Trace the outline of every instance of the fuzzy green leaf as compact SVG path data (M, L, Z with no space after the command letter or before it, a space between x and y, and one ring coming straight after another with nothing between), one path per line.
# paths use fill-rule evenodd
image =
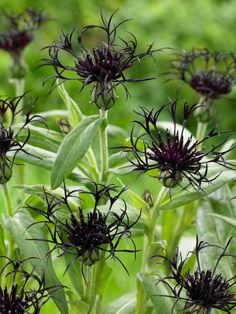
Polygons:
M136 294L135 292L131 292L131 293L124 294L123 296L109 304L107 306L104 310L104 314L128 314L133 313L136 303Z
M76 166L80 160L85 154L90 146L93 142L97 136L102 119L97 119L97 117L91 116L83 119L81 123L68 134L66 136L60 146L57 154L55 162L52 169L51 178L51 183L52 189L57 188L62 183L63 179L67 177Z
M173 300L170 298L165 297L162 295L168 295L169 293L163 284L159 284L157 285L158 278L147 274L142 273L144 274L138 274L138 279L143 286L147 294L151 300L156 313L160 314L161 313L171 313L175 314L177 312L175 311L171 311L173 304Z
M32 217L28 212L22 210L18 212L12 218L4 214L4 225L11 234L15 242L26 259L27 258L36 257L29 260L39 275L45 275L46 286L51 287L56 286L60 286L61 284L56 275L53 268L52 263L50 256L46 256L49 251L49 247L47 242L41 241L31 241L28 239L45 239L45 233L38 224L32 226L29 228L27 228L35 222ZM62 314L68 314L68 309L64 291L63 289L58 289L52 293L48 292L51 294L53 300Z
M68 118L69 122L73 128L77 126L83 118L83 115L79 108L77 103L70 97L65 88L63 84L59 84L57 87L59 94L64 102L68 110Z
M222 166L216 166L212 169L211 173L209 170L209 179L213 178L215 178L214 180L210 183L206 183L202 184L201 189L201 191L197 191L193 188L188 188L185 190L179 191L175 194L174 192L172 196L172 197L163 202L161 207L160 208L161 210L172 209L179 207L200 199L209 195L220 188L225 184L236 179L236 171L227 169L222 170ZM216 179L215 177L218 175L219 173L219 175Z

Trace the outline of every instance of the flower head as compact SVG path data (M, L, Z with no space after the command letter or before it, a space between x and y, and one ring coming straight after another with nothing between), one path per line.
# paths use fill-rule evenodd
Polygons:
M223 139L218 145L214 146L207 150L199 148L200 146L211 138L218 137L221 135L214 127L202 140L196 140L192 136L186 136L186 132L185 125L191 114L200 106L196 105L190 106L186 103L184 104L183 117L183 123L182 127L177 125L176 119L177 101L173 101L170 105L171 109L172 127L166 129L162 132L158 127L159 117L166 105L162 106L159 110L155 111L142 108L142 112L138 113L144 121L135 121L141 128L145 132L136 138L133 134L134 131L131 132L131 145L125 148L126 151L131 153L130 161L133 165L135 170L143 172L154 170L158 171L157 177L161 180L162 184L170 189L178 185L182 187L182 181L187 181L187 185L191 185L196 189L201 189L202 183L212 181L207 178L208 170L208 165L214 163L227 167L232 166L225 161L224 156L225 152L219 150L227 139Z
M233 53L217 52L211 52L207 49L193 49L192 51L186 52L182 54L177 55L177 59L173 61L173 66L176 71L174 74L174 76L190 85L200 96L206 99L216 99L231 92L232 87L236 80L236 57Z
M83 265L92 265L101 258L101 255L108 253L108 257L110 256L119 261L126 270L125 266L116 254L118 252L136 252L135 245L133 250L122 250L117 248L121 239L125 236L129 238L134 246L131 236L131 229L138 219L134 222L130 222L127 212L126 203L122 200L121 208L113 211L114 204L118 201L125 188L118 192L114 186L108 186L98 185L94 183L94 192L76 190L71 192L65 191L65 196L62 198L58 198L45 191L45 195L47 204L47 211L45 212L37 208L28 206L46 218L43 222L50 228L50 241L54 246L52 250L59 249L60 256L67 253L71 254L74 259L79 259ZM83 194L91 195L93 202L93 209L88 211L79 206L77 212L72 211L70 205L70 199L76 196L79 191L79 197L82 202ZM67 216L63 219L59 213L63 206L67 212ZM115 196L110 195L115 193Z
M42 12L38 13L33 9L29 8L23 12L15 16L11 16L5 13L8 25L5 31L0 33L0 49L1 49L11 54L12 59L12 63L10 67L11 75L12 79L21 79L25 76L27 69L26 65L22 56L23 55L23 51L26 47L33 39L34 35L34 31L38 29L41 25L43 23L47 20Z
M11 260L5 257L7 261L6 264L0 273L1 278L0 291L0 313L3 314L29 314L31 313L36 314L40 313L42 306L47 302L48 298L48 294L47 290L52 292L54 290L58 287L46 287L44 276L40 277L36 274L34 270L30 272L26 271L23 265L25 261L15 260ZM5 279L3 278L8 278L9 276L12 278L10 286L4 285Z
M216 245L212 245L202 241L199 242L197 237L195 252L189 252L186 258L183 260L178 248L176 250L172 259L162 256L163 257L171 274L164 278L159 280L159 284L161 282L168 286L172 293L172 296L164 295L167 297L176 298L173 309L179 301L184 301L184 312L189 313L197 313L201 312L206 314L210 313L212 309L218 309L227 313L231 313L231 310L236 307L236 292L233 288L235 281L235 277L229 279L225 278L219 273L217 273L217 268L222 258L229 256L232 256L225 252L230 244L231 238L227 243L224 248ZM205 249L209 250L209 247L215 247L222 250L212 269L203 270L200 261L200 252ZM184 273L184 269L192 253L196 254L197 268L193 273L189 270Z
M30 131L28 127L27 134L22 142L19 140L21 133L23 129L27 128L30 123L34 121L37 121L38 115L32 115L32 110L30 110L24 114L23 123L17 129L14 124L17 116L23 113L23 109L18 109L19 105L22 100L24 96L19 96L12 99L0 99L0 184L7 182L11 178L12 172L12 168L16 157L19 151L21 151L27 154L24 148L30 137Z
M68 80L79 80L82 84L81 90L89 84L93 84L92 95L92 102L98 107L106 110L112 106L116 100L115 87L121 84L125 89L127 97L129 94L125 84L127 82L135 82L148 80L153 78L132 79L125 76L125 71L133 66L134 62L140 62L140 60L147 56L153 57L153 53L157 50L152 50L152 45L149 46L147 50L141 53L136 52L138 45L136 37L130 33L131 39L127 41L117 36L118 29L126 20L116 25L111 22L115 13L113 13L107 22L101 13L102 25L90 25L83 28L78 38L79 50L73 40L73 33L67 34L62 33L60 41L46 48L49 48L49 59L45 59L43 65L48 65L53 66L55 73L54 87L57 79ZM101 30L105 35L105 40L101 43L100 47L95 47L92 49L87 49L84 44L83 39L88 30L97 30ZM64 53L71 57L74 65L70 66L63 61L63 57Z
M46 20L42 12L38 13L32 8L28 8L23 12L15 16L11 16L7 14L5 14L9 25L8 29L4 32L0 33L0 49L2 49L9 52L13 55L20 55L25 47L33 40L33 35L34 31L38 29L41 25Z

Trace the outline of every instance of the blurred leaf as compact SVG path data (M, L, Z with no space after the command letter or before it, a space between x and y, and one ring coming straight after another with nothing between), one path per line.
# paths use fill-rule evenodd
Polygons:
M109 161L109 167L112 168L117 166L121 164L127 163L127 153L123 152L117 152L119 153L115 153L111 155L110 154Z
M173 133L174 135L174 126L173 122L163 121L158 121L157 123L157 127L165 130L168 129L172 135ZM193 136L192 133L185 128L184 127L183 138L184 136L184 141L187 141L189 137L190 138L192 137L193 142L197 141L196 140ZM181 134L183 128L181 124L176 123L176 130Z
M81 264L79 260L74 258L75 256L71 254L68 253L64 255L65 257L66 268L67 267L68 267L66 271L69 276L71 282L75 289L77 293L80 297L82 299L84 295L84 290L82 274Z
M128 314L133 313L134 310L136 305L136 292L132 292L122 295L121 297L114 301L108 304L104 310L103 311L104 314Z
M3 216L4 225L13 237L18 247L26 259L27 258L35 257L29 260L32 265L40 276L44 274L47 287L60 286L62 285L56 276L52 264L51 257L46 255L49 251L49 247L47 242L43 241L38 241L34 240L30 241L29 239L45 239L45 231L44 233L39 225L40 224L32 225L35 222L27 211L17 212L14 217L10 217L6 215ZM64 292L64 289L58 289L55 291L50 293L50 288L49 292L58 308L63 314L67 314L68 312L67 304ZM31 224L32 226L28 228Z
M5 256L7 255L7 251L4 240L4 232L2 224L0 224L0 256ZM1 260L3 259L0 259L0 265L2 270L2 267L1 262L5 263Z
M206 241L212 244L219 245L222 247L224 247L229 238L234 237L233 238L227 251L230 253L235 254L236 250L236 230L235 225L229 224L229 221L225 222L225 218L224 220L217 218L218 214L221 217L227 213L227 220L234 221L236 220L236 216L235 207L231 208L230 204L228 200L224 200L224 196L227 192L227 186L214 193L214 195L203 202L198 210L197 215L197 232L200 240ZM201 255L201 260L202 264L205 269L214 267L217 259L223 251L218 248L213 247L206 250L202 250ZM233 260L229 257L224 257L221 261L217 269L217 273L221 273L225 276L228 277L235 275L235 268L233 264Z
M90 146L93 142L97 136L102 119L96 119L98 118L93 116L83 119L81 123L68 134L66 136L60 146L52 169L51 178L51 184L53 189L57 188L62 182L64 178L66 178L76 166L80 160L85 154Z
M128 135L126 131L122 128L114 125L108 124L107 129L109 135L115 137L115 138L120 137L122 139L127 137Z
M226 222L235 227L236 227L236 220L235 218L231 218L227 216L217 214L213 213L209 213L208 215L213 216L213 217L218 218Z
M45 119L49 118L54 117L52 118L61 117L65 117L65 119L68 115L68 111L66 110L60 110L54 109L56 110L50 110L43 112L38 113L38 115L40 115L42 117L47 118Z
M160 284L157 284L158 278L156 278L148 274L144 274L139 273L138 275L138 279L142 285L143 285L144 289L151 300L154 308L157 314L164 313L171 313L175 314L176 312L174 309L172 312L173 301L174 300L168 297L164 297L163 295L169 295L169 293L165 286Z
M129 165L127 163L122 165L121 165L117 167L111 168L108 169L109 173L115 174L118 175L124 175L132 172L133 170L133 168Z
M70 97L65 88L63 84L62 83L57 86L57 87L59 94L63 100L65 104L68 109L68 120L71 125L73 128L77 126L81 121L83 119L83 115L79 108L78 104Z
M206 183L202 184L201 189L201 191L197 191L192 188L188 188L185 190L181 191L177 194L173 194L171 198L166 201L163 202L161 207L160 208L161 210L172 209L176 208L200 199L212 193L217 190L225 184L236 179L236 173L234 170L224 169L222 173L222 168L222 166L214 167L214 169L215 174L213 176L212 174L213 171L208 173L209 175L209 179L214 178L219 174L219 176L210 183Z

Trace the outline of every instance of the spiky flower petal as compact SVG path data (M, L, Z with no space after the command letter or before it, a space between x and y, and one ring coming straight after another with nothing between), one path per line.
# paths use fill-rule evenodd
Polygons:
M130 139L131 145L125 148L126 151L131 153L130 161L136 171L145 172L152 170L157 170L157 176L165 187L172 188L178 185L182 187L182 181L187 181L187 185L191 185L196 189L201 189L202 183L211 181L208 178L208 165L213 163L231 168L231 165L226 162L224 158L225 151L219 151L226 140L225 138L217 145L207 150L200 147L211 138L218 138L222 135L214 127L202 140L198 141L191 136L186 136L186 132L185 125L191 114L200 106L196 105L190 106L186 103L184 104L183 117L183 125L177 127L177 100L167 105L162 106L159 110L155 111L142 108L142 112L137 114L145 121L134 121L144 132L139 137L135 137L132 130ZM167 128L163 131L158 128L159 117L163 110L170 105L172 127Z
M135 221L131 223L128 216L126 203L121 199L121 208L117 211L113 211L114 204L119 200L121 195L125 189L123 189L119 192L113 185L108 186L98 185L93 182L93 192L78 190L68 192L65 187L65 196L62 198L58 198L45 191L45 195L47 204L47 211L45 212L38 208L29 207L45 217L44 221L50 230L50 243L54 244L52 251L59 248L60 256L66 253L71 254L73 261L73 256L81 261L82 265L86 265L91 266L100 259L102 254L108 253L108 257L110 256L119 261L126 270L124 265L116 253L121 251L126 252L136 252L135 245L133 250L121 250L117 248L121 239L125 236L129 238L134 246L131 236L131 229L139 218ZM75 197L79 194L81 201L83 200L83 195L90 195L93 200L93 209L88 211L79 206L76 212L72 211L70 207L70 199ZM67 213L64 219L59 214L63 206ZM107 208L102 210L100 206Z
M131 39L127 41L117 36L118 29L126 20L116 25L112 23L115 11L108 20L107 22L101 13L102 25L90 25L83 28L78 38L79 49L73 41L73 33L67 34L62 33L60 41L46 48L49 48L49 58L44 60L43 65L48 65L53 66L55 73L55 79L52 87L56 86L56 82L60 78L62 82L66 80L79 80L82 84L82 89L89 84L93 84L92 93L92 101L96 106L105 110L109 109L114 103L116 99L116 94L115 89L117 85L122 85L125 89L127 97L129 94L125 84L127 82L136 82L148 80L153 78L132 79L125 76L125 71L143 58L147 56L153 57L153 53L158 50L153 50L151 45L143 53L137 53L138 44L135 36L131 34ZM105 39L100 46L88 50L84 44L83 39L86 33L91 30L100 30L105 35ZM70 56L72 59L73 66L66 64L63 60L64 53Z
M170 289L172 295L166 295L164 296L177 299L171 312L174 312L174 309L179 302L184 302L184 308L182 309L184 313L202 313L209 314L212 309L218 309L229 314L236 306L236 291L233 286L235 285L235 277L226 279L219 273L217 273L217 269L221 260L229 256L235 258L236 257L226 252L232 238L227 243L224 248L217 245L212 245L206 242L202 241L199 242L197 237L196 247L194 252L189 252L184 260L183 260L178 248L177 248L171 260L164 256L160 256L165 259L165 264L169 270L170 274L164 278L159 280L158 284L163 283ZM201 251L204 250L209 250L210 247L214 247L222 251L212 268L204 270L201 265L200 259ZM196 271L185 270L188 260L193 253L196 257L197 267Z

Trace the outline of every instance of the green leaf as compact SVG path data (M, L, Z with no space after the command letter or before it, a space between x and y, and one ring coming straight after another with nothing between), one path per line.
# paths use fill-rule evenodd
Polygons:
M229 190L228 186L226 185L202 203L200 208L198 209L197 216L196 227L197 225L197 233L200 240L206 241L212 244L221 245L219 246L224 247L229 238L233 236L233 238L227 251L230 253L235 254L236 248L236 230L235 225L231 223L236 220L235 203L233 207L229 201L232 197ZM222 252L222 250L213 247L206 250L202 250L201 255L201 262L204 269L214 268L217 259ZM222 273L223 276L229 278L235 275L235 270L233 264L233 259L229 257L224 257L217 268L217 273ZM227 213L227 224L225 221L218 218L226 215ZM228 197L224 199L226 195ZM233 199L231 202L235 202ZM229 225L229 220L231 222Z
M221 220L226 222L233 226L234 227L236 227L236 220L235 218L233 219L227 216L222 215L213 213L209 213L208 215L213 216L213 217L221 219Z
M77 259L72 261L72 259L75 257L72 255L67 253L67 254L63 255L65 256L65 261L67 266L69 266L66 271L69 276L71 282L75 289L77 293L81 298L82 299L84 295L84 290L82 274L81 264L79 260Z
M133 313L136 303L136 294L135 292L131 292L131 293L124 294L123 296L114 301L107 305L103 312L105 314L128 314Z
M17 155L17 161L23 161L25 162L36 166L41 167L47 170L51 170L53 166L54 162L56 158L56 154L52 152L36 147L26 144L24 148L27 152L28 154L23 153L25 152L20 151ZM83 173L76 169L68 176L68 178L76 182L80 182L81 184L81 179L86 177ZM13 155L13 151L9 156Z
M81 121L83 119L83 115L79 108L77 103L70 97L65 88L63 84L59 84L57 87L59 94L64 102L66 106L68 109L68 120L71 125L73 128L77 126Z
M117 166L122 164L127 163L127 153L123 152L120 152L112 154L109 158L109 167L112 168L113 168Z
M138 275L138 279L142 285L143 285L144 289L151 300L156 313L160 314L161 313L171 313L175 314L176 313L175 309L173 312L171 311L173 304L173 300L170 298L162 296L163 295L169 295L169 293L163 284L157 284L158 278L150 275L142 273L144 274L139 273Z
M27 228L35 222L32 217L28 212L21 210L23 211L17 212L12 218L4 214L4 225L13 237L15 242L25 258L37 257L29 260L32 265L35 269L39 275L45 275L46 286L50 287L55 286L60 286L61 284L56 275L53 268L51 258L50 256L46 256L49 251L49 247L47 242L43 241L29 241L29 239L45 239L45 233L38 224L32 226L29 228ZM49 288L49 292L51 295L53 300L62 314L68 314L68 309L67 304L64 292L64 289L59 289L51 293Z
M6 256L7 252L6 254L7 251L4 240L4 232L2 224L0 224L0 256ZM0 264L1 266L1 270L2 269L2 265ZM2 259L1 258L0 262L1 263Z
M41 112L37 114L40 115L42 117L47 118L45 119L51 118L53 117L54 119L58 117L63 117L67 118L68 116L68 111L66 110L48 110L50 111Z
M173 133L174 135L174 126L178 132L179 131L180 135L182 132L183 127L182 125L177 123L175 125L173 122L165 121L158 121L157 126L157 127L165 130L168 129L172 135ZM184 141L187 141L188 139L188 138L192 137L192 140L195 141L197 140L193 137L193 136L191 132L185 128L184 127L183 138L184 136Z
M68 134L66 136L60 146L57 154L55 162L52 169L51 178L51 183L52 189L57 188L62 183L63 179L67 177L76 166L80 160L85 154L90 146L93 142L97 136L102 119L97 119L97 117L91 116L83 119L81 123Z
M115 137L115 138L120 137L121 139L129 137L128 136L127 132L123 129L123 128L115 126L115 125L108 124L107 129L109 135Z
M63 137L60 133L50 130L43 128L32 126L30 126L30 137L27 143L33 146L39 147L48 151L54 152L58 152L57 151L60 144L63 139ZM24 141L28 134L28 130L24 129L20 134L19 138L18 136L19 141Z
M213 168L211 172L209 170L209 179L214 178L219 174L219 176L210 183L206 183L202 184L202 189L201 191L197 191L192 188L193 187L185 189L187 190L180 191L176 194L173 193L172 197L163 202L160 208L162 210L173 209L203 198L217 190L225 184L236 179L236 172L232 170L226 169L225 168L221 174L222 168L223 167L217 166L215 167L211 167Z

